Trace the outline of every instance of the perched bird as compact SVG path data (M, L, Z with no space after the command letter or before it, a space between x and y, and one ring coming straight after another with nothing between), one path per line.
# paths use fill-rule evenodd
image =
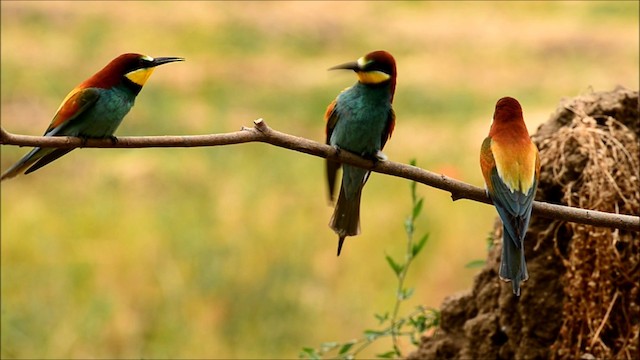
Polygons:
M71 136L85 138L111 138L115 141L113 134L133 105L136 97L152 73L156 66L185 59L176 57L162 57L154 58L140 54L128 53L119 56L113 60L101 70L80 84L68 94L59 107L51 123L45 132L43 136ZM1 175L1 180L11 178L21 173L29 174L64 155L74 149L36 147Z
M539 177L540 165L538 150L530 139L524 120L521 106L516 99L509 97L504 97L497 102L489 134L482 144L480 156L480 163L488 194L493 202L503 223L503 245L499 275L502 280L511 281L514 294L520 296L520 283L528 280L528 275L524 252L524 240L528 226Z
M334 66L328 70L341 69L353 70L358 78L358 83L342 91L328 107L325 114L326 126L326 143L339 149L343 149L375 161L386 160L386 156L381 151L392 133L395 125L395 115L392 106L396 85L396 65L393 56L385 51L374 51L360 58L356 61ZM359 234L360 230L359 216L362 189L369 177L370 171L344 164L341 187L335 209L329 225L339 236L337 253L339 257L345 237ZM337 172L342 164L327 159L326 170L330 200L333 201Z

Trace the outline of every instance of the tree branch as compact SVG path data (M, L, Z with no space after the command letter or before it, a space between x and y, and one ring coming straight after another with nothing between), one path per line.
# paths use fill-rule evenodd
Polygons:
M109 139L82 139L74 137L42 137L11 134L0 127L0 144L7 145L52 147L61 148L89 147L100 148L135 148L158 147L188 147L219 146L252 142L261 142L304 153L333 160L385 174L411 180L449 192L454 200L467 199L488 204L493 204L486 194L485 190L443 175L439 175L414 166L388 161L374 163L344 150L338 151L333 147L300 137L294 136L271 129L262 119L254 120L255 127L251 128L243 128L239 131L221 134L181 136L159 136L125 137L119 138L115 144ZM533 205L533 213L537 216L564 221L580 223L589 225L635 231L640 231L640 217L595 211L535 201Z

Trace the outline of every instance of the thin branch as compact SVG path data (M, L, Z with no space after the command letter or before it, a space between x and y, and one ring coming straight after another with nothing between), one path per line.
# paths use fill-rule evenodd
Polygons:
M252 142L260 142L320 157L327 158L343 163L371 170L376 172L411 180L449 192L453 200L465 199L488 204L493 204L483 189L446 176L433 173L411 165L388 161L374 163L344 150L338 151L333 147L304 138L291 135L271 129L262 119L254 120L255 127L251 128L243 128L239 131L221 134L181 136L162 136L120 137L115 144L109 139L83 139L72 137L43 137L12 134L0 127L0 144L7 145L52 147L61 148L89 147L96 148L135 148L158 147L188 147L219 146ZM635 231L640 231L640 217L589 210L535 201L533 205L533 213L537 216L564 221L596 226Z

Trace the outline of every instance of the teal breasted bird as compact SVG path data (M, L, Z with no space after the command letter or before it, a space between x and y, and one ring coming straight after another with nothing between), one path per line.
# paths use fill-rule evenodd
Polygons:
M395 115L392 106L396 85L397 70L394 58L387 51L374 51L355 61L332 67L328 70L341 69L353 70L359 79L357 83L341 92L328 107L325 115L326 125L326 143L339 149L343 149L375 161L387 159L381 151L392 133L395 125ZM360 230L359 214L362 189L369 177L370 171L345 164L338 199L329 226L339 235L339 240L337 253L339 257L345 237L359 234ZM327 159L326 166L330 200L333 201L337 172L342 164Z
M538 151L529 136L524 120L521 106L515 98L505 97L497 102L491 127L488 136L482 144L480 156L480 163L488 194L493 202L503 223L503 245L499 275L502 280L511 281L514 294L520 296L520 283L529 279L525 260L524 247L524 240L529 223L540 172L540 161Z
M113 134L133 105L136 97L152 73L156 66L185 59L176 57L163 57L153 58L142 54L126 53L114 59L101 70L80 84L69 93L59 107L51 123L45 132L43 136L71 136L85 138L111 138L115 140ZM1 180L11 178L23 172L27 175L64 155L74 149L66 149L44 148L36 147L1 175Z

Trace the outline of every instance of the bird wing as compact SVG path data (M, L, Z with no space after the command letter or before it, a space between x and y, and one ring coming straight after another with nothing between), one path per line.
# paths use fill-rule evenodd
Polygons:
M98 100L100 93L97 88L77 88L70 92L59 107L51 123L45 132L44 136L62 136L67 135L64 130L77 118L94 104ZM60 148L56 149L46 148L36 148L24 158L24 168L31 165L25 172L25 175L37 170L73 150L73 148Z
M53 149L47 148L40 149L42 152L41 157L30 167L23 173L27 174L33 172L50 163L73 150L75 149L71 148Z
M505 228L510 234L512 239L517 240L516 246L521 247L529 221L532 207L532 203L535 196L535 191L537 184L537 178L532 185L525 194L519 190L511 190L500 177L496 168L494 166L490 176L493 192L490 192L491 197L502 220Z
M341 166L341 163L326 159L326 177L328 186L329 196L329 200L333 202L335 191L335 186L337 178L337 173ZM333 100L329 105L325 113L326 129L326 144L330 145L331 136L339 117L336 110L336 100Z
M487 191L492 192L493 190L491 180L491 176L492 170L496 167L495 163L495 159L492 152L491 147L492 138L488 137L483 141L481 148L480 157L480 164L484 180L487 187Z
M68 94L58 109L51 123L45 132L45 136L54 136L58 134L64 135L61 132L64 128L81 114L93 105L98 100L100 93L97 88L76 88Z
M391 136L394 130L395 126L395 119L396 119L394 110L390 109L384 131L382 135L381 144L381 150L385 145L388 140Z
M338 117L336 109L337 99L335 99L329 104L327 108L324 116L326 124L326 144L330 145L330 139L334 128L338 120Z
M537 186L537 175L532 186L524 193L517 189L512 190L499 175L496 164L496 160L493 154L492 148L493 140L488 136L484 141L481 148L480 162L483 175L490 196L506 229L518 248L522 246L525 230L528 226L533 200L535 196L535 190ZM538 172L538 167L536 167L536 176Z

